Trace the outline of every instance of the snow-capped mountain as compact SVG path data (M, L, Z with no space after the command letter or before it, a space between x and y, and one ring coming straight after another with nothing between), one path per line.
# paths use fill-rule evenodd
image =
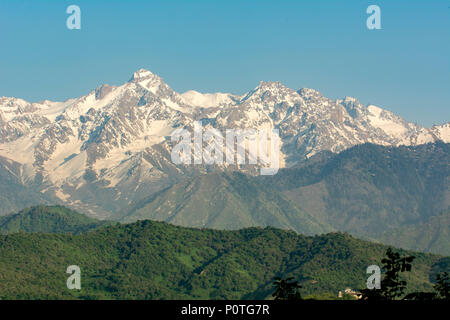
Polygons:
M416 145L440 140L450 143L450 123L428 129L406 121L393 113L373 105L365 106L349 96L341 100L333 100L325 97L318 91L304 88L297 91L286 87L278 82L261 82L255 89L241 96L223 93L205 94L193 91L180 94L172 90L161 78L147 70L141 69L134 73L131 79L121 86L104 85L81 97L61 102L44 101L32 104L19 98L0 97L0 158L15 165L14 176L28 187L32 186L42 194L87 213L104 217L189 175L194 175L210 169L203 166L176 166L170 159L170 133L177 128L192 128L194 121L202 121L205 127L213 127L222 131L234 128L279 129L281 141L280 148L280 167L290 166L324 150L339 152L354 145L368 142L383 145Z
M191 106L197 107L204 108L216 107L220 105L224 105L236 103L240 100L240 97L235 95L224 93L207 93L203 94L194 90L190 90L180 95L185 103Z

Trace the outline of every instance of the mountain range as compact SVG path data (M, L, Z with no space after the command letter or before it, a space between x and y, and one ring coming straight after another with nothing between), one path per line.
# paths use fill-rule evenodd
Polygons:
M229 229L258 226L272 226L308 235L345 231L362 238L394 245L408 249L450 254L449 215L450 211L449 170L450 123L428 128L407 121L389 111L374 105L363 106L356 98L330 99L313 89L292 90L279 82L261 82L252 90L242 95L223 93L203 94L192 90L181 94L174 91L158 76L147 70L141 69L134 73L129 81L119 86L102 85L84 96L61 102L44 101L33 103L17 98L0 97L0 214L4 215L37 204L61 204L94 218L130 222L145 219L158 220L189 227ZM171 158L171 132L180 128L192 130L196 121L201 121L204 130L214 128L223 133L228 129L277 129L281 138L279 172L273 176L258 176L260 164L187 165L174 163ZM48 230L72 230L71 222L61 221L61 226L56 225ZM14 218L7 223L1 220L5 230L14 230ZM30 219L40 220L39 216L30 215Z
M5 204L0 210L3 214L17 211L28 205L39 203L61 203L98 218L113 218L114 214L147 197L185 179L214 170L224 171L236 169L232 166L220 166L213 168L202 165L190 166L173 164L170 157L171 144L170 135L176 128L192 129L194 121L201 121L205 129L215 128L221 131L240 128L263 129L278 129L281 140L280 149L280 168L289 168L323 151L340 152L355 145L367 143L389 146L409 145L413 146L436 141L450 142L450 123L427 128L408 122L391 112L373 105L365 106L352 97L335 100L329 99L316 90L304 88L297 91L286 87L279 82L261 82L252 90L242 95L221 93L207 94L191 91L181 94L174 91L158 76L147 70L141 69L134 73L129 81L119 86L103 85L83 96L62 102L43 101L31 103L19 98L0 97L0 182L10 190L0 194ZM251 166L239 169L251 174L256 171Z

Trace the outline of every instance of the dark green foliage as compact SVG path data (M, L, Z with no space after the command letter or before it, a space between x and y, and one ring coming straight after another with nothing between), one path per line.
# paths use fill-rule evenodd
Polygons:
M412 263L415 258L414 256L409 256L401 257L399 253L394 251L389 247L386 252L386 257L381 260L383 264L384 276L381 282L381 289L365 289L361 290L363 300L393 300L401 298L405 291L407 283L406 281L400 278L400 273L405 272L410 272L412 268Z
M449 270L450 270L450 257L444 257L434 264L433 265L431 268L430 275L430 281L434 283L436 282L436 279L438 275Z
M387 257L382 260L384 271L385 269L385 276L381 283L382 289L382 293L385 298L389 300L393 300L402 296L406 288L406 281L400 279L400 273L405 271L410 272L412 267L411 263L416 258L413 256L400 257L399 253L393 251L390 247L386 253Z
M300 290L302 288L298 281L295 281L293 277L288 277L290 278L283 279L279 277L275 277L274 280L275 291L272 295L274 298L274 300L302 300Z
M273 279L276 275L281 278L294 277L302 284L302 297L337 298L338 291L347 287L356 288L362 287L366 280L366 269L368 265L380 263L386 246L356 239L347 234L335 233L311 237L273 228L252 228L234 231L183 228L159 222L142 221L131 224L106 226L89 232L77 234L54 234L20 233L0 235L0 299L269 299L273 291ZM432 287L429 277L431 267L439 264L442 257L429 254L416 254L415 270L408 282L408 290L430 291ZM78 265L81 269L81 291L71 291L66 288L66 268L70 265Z
M437 275L436 278L436 284L433 286L438 295L440 299L450 300L450 280L449 275L446 271L442 273Z
M60 233L72 233L76 234L89 231L111 223L112 222L101 221L91 218L61 206L37 206L25 209L15 214L0 217L0 234L6 234L20 232Z
M447 272L443 272L436 275L436 284L432 286L436 292L414 292L407 295L404 299L407 300L418 300L422 301L439 300L450 300L450 281L449 276Z

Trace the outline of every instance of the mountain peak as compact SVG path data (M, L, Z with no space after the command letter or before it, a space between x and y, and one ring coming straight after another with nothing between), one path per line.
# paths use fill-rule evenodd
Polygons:
M154 77L158 77L150 71L142 68L133 73L133 75L130 80L130 82L136 82Z
M277 81L276 82L272 81L260 81L257 87L250 91L243 97L242 101L252 100L256 99L260 99L266 95L268 93L277 95L282 92L286 92L286 90L290 90L290 89L284 86L281 82Z
M129 81L129 83L134 83L154 93L158 91L161 85L165 88L166 85L162 79L157 75L148 70L144 69L141 68L135 72Z
M260 81L258 86L257 86L256 90L260 89L265 90L276 89L285 88L285 86L279 81Z
M319 98L323 96L320 92L314 89L308 88L303 88L299 90L298 89L298 94L303 97L306 98L313 98L311 97Z
M348 103L359 104L360 102L356 98L348 96L345 96L343 100L344 103Z

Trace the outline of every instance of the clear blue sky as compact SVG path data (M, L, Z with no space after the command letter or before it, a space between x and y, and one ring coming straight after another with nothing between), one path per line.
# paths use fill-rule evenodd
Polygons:
M230 92L240 94L255 87L260 80L279 81L292 88L311 87L332 98L340 98L347 95L356 97L364 104L371 103L384 107L399 114L409 120L428 126L450 121L450 1L401 1L397 0L381 1L245 1L192 1L100 1L96 0L48 1L0 0L0 96L13 96L36 102L43 99L60 100L83 95L103 83L121 84L129 79L135 70L144 67L159 75L176 91L181 92L192 89L202 92ZM82 30L68 30L66 26L66 7L71 4L79 4L82 14ZM382 30L369 31L366 27L366 7L371 4L380 5Z

